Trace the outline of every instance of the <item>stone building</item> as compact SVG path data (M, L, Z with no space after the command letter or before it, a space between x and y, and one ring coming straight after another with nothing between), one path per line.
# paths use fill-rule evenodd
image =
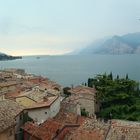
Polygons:
M16 123L15 119L16 115L20 113L24 108L25 107L21 106L17 103L11 100L3 100L5 101L0 101L0 140L15 140L15 128L17 124L18 126L18 122Z
M96 92L95 88L91 88L86 86L79 85L81 86L77 86L73 88L70 90L69 91L71 94L71 96L67 98L66 97L66 102L72 104L70 103L74 103L80 105L80 108L83 109L89 113L89 117L90 116L96 115L94 114L99 111L99 104L96 99L96 95L97 91Z

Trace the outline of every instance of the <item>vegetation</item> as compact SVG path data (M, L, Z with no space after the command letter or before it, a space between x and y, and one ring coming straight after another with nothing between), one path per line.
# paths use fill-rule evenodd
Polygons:
M0 54L0 61L3 60L11 60L18 59L22 59L22 57L20 56L11 56L3 54Z
M88 110L87 112L85 108L81 108L81 116L83 116L87 117L89 114Z
M88 80L88 86L91 87L95 86L98 92L97 97L101 105L101 111L97 114L100 118L101 117L108 119L112 118L115 119L122 119L134 121L140 121L140 96L139 83L133 80L129 79L128 74L127 74L125 78L119 78L118 74L117 76L114 80L112 73L111 73L107 75L106 73L102 75L97 75L96 77L91 79L90 77Z
M72 94L68 91L72 88L68 87L64 87L66 88L63 88L63 92L65 96L70 96Z

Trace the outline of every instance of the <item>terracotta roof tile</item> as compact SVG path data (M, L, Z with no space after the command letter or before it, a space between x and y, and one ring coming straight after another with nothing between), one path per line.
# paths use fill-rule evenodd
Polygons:
M81 124L88 118L81 116L77 115L73 113L61 111L53 118L59 122L67 124Z
M4 101L0 101L0 132L4 131L6 129L12 125L15 124L15 120L14 117L21 112L24 108L25 107L21 106L17 103L11 100L2 100Z
M41 125L39 126L33 123L29 122L24 125L23 129L30 134L31 134L32 138L34 136L42 140L51 140L51 138L53 138L57 133L57 131L61 129L64 125L52 119L50 119L48 120Z
M6 82L2 82L0 83L0 87L4 87L16 85L18 84L14 81L8 81Z
M73 88L70 90L68 91L75 94L82 94L80 93L89 94L95 94L96 93L96 89L95 88L91 88L86 86L78 85L80 86L77 86Z

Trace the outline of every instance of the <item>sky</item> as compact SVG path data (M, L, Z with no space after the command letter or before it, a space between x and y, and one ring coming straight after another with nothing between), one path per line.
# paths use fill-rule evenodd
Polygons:
M140 31L140 21L138 20L140 17L140 0L0 0L0 51L12 55L41 55L45 54L50 55L58 55L68 53L74 50L80 49L85 47L92 42L97 39L102 38L108 36L117 35L121 35Z

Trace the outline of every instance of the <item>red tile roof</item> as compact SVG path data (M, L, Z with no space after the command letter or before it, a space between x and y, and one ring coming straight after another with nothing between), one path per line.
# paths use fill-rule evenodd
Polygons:
M79 129L75 132L74 132L72 136L70 136L68 140L104 140L104 138L100 133L99 131L93 130L95 131L91 130L89 131L87 130Z
M39 126L33 123L29 122L25 124L23 128L24 130L25 131L29 133L32 137L36 137L42 140L50 140L57 134L58 130L62 129L62 128L64 125L52 119L50 119L48 120L41 125Z
M53 118L59 122L67 124L81 124L88 118L86 117L80 116L73 113L60 111L60 112Z
M78 116L72 113L67 113L61 112L57 114L57 116L52 119L50 119L45 122L39 126L33 123L29 122L24 125L23 129L32 136L33 136L41 140L51 140L52 138L56 138L58 140L62 140L66 137L67 137L73 133L80 125L81 124L83 123L86 118L84 117Z
M95 94L96 93L96 89L94 88L92 88L85 86L80 85L75 87L72 89L68 91L75 94L82 94L80 93L84 94L82 93L87 94Z
M11 100L2 100L4 101L0 101L0 132L4 131L5 130L15 124L15 119L16 115L20 113L24 108L24 107L15 102Z

